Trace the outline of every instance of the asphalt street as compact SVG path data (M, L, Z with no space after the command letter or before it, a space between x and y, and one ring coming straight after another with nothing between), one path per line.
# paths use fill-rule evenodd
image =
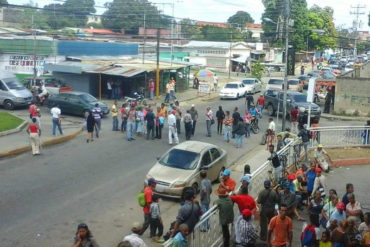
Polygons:
M130 228L133 221L142 221L142 209L138 206L136 195L142 187L146 172L156 163L156 157L161 155L169 148L167 130L165 126L162 140L147 141L142 137L136 137L135 141L130 142L126 141L124 133L111 131L111 118L106 118L103 122L103 130L100 138L87 145L84 134L69 142L43 149L43 155L34 157L29 153L0 161L0 242L1 247L25 246L29 247L44 246L55 247L70 246L75 233L77 224L83 222L88 224L100 246L114 247L126 235L130 233ZM237 105L241 110L245 110L244 99L221 101L217 99L210 101L203 101L199 99L181 104L183 110L188 109L194 102L200 116L197 125L196 133L193 139L212 143L220 146L228 152L228 164L232 163L259 144L260 134L247 139L243 149L237 149L230 143L223 142L223 137L216 134L216 128L214 124L212 137L205 137L206 131L204 116L206 106L211 106L215 115L218 105L222 105L225 110L231 110ZM171 200L164 200L160 202L166 231L174 218L179 207L179 202ZM323 119L320 126L337 125L348 125L348 123L330 122ZM267 128L267 114L260 122L261 131ZM180 141L185 139L183 125ZM362 125L363 123L350 122L351 125ZM143 237L148 238L148 230Z

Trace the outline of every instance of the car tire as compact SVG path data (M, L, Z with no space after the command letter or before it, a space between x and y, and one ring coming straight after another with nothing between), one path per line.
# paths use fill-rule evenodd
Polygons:
M193 183L191 187L193 188L194 194L194 195L198 194L199 190L199 187L197 183Z
M236 100L239 99L239 93L238 95L237 93Z
M5 100L4 103L4 108L8 110L13 110L15 108L14 103L10 100Z
M267 109L269 116L274 116L275 114L275 110L273 108L272 104L269 104L267 108Z

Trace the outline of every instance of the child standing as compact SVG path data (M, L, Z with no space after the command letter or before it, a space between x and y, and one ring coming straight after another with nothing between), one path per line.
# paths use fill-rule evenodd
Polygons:
M330 240L330 235L329 231L324 231L322 234L322 235L321 239L319 243L319 247L331 247L333 246Z
M151 236L153 242L155 242L160 243L165 241L161 241L161 237L163 234L163 224L160 213L160 207L158 202L159 198L160 197L154 194L152 197L152 202L150 205L150 214L151 218L150 223L150 238ZM158 228L158 234L156 234L157 230Z

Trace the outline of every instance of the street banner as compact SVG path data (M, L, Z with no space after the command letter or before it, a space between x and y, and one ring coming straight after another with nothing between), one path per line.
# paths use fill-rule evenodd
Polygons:
M198 92L199 93L206 94L210 94L211 90L210 84L206 83L199 83Z
M310 78L309 81L307 93L307 102L312 103L314 102L314 94L315 82L315 78Z

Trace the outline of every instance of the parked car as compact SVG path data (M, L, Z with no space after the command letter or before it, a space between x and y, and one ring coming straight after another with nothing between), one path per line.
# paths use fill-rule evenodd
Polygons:
M32 95L30 91L26 88L19 81L13 74L6 72L1 72L0 81L0 105L3 105L5 109L13 110L15 107L26 106L30 105L32 101Z
M266 86L266 90L274 89L278 89L282 90L283 88L284 79L282 78L270 78Z
M288 90L301 92L303 89L303 84L299 82L301 81L298 79L289 79L287 83L288 83Z
M162 156L158 160L155 164L149 171L146 176L145 184L147 184L148 179L153 178L156 180L157 184L154 193L168 197L177 198L181 198L181 196L185 187L193 187L195 193L199 191L201 181L200 174L200 170L207 170L207 176L211 181L215 181L219 180L220 174L226 167L227 152L221 148L212 144L196 141L187 141L173 147Z
M253 93L253 94L261 91L262 89L262 82L255 78L246 78L242 80L243 85L244 84L247 93Z
M283 91L267 90L265 93L265 106L270 116L274 116L277 112L279 107L279 113L283 113ZM291 109L295 108L296 106L305 108L305 114L308 114L309 104L307 101L307 96L303 94L298 92L288 91L287 94L287 118L289 118L289 114ZM315 103L311 103L311 115L312 118L316 116L319 117L321 116L321 110L319 106Z
M302 90L307 90L308 88L309 79L311 78L310 76L306 75L302 75L298 77L299 81L299 83L303 85Z
M65 92L58 94L50 96L48 100L48 107L50 108L59 105L63 115L64 114L67 113L67 114L78 115L85 117L88 112L94 108L96 103L98 103L104 115L109 114L109 109L107 105L99 101L94 97L88 93L72 91L73 92Z
M221 89L219 94L220 98L220 99L224 99L229 98L237 99L246 95L246 88L242 82L229 82Z
M354 70L354 66L353 65L349 65L349 64L345 66L344 71L346 72L353 71Z
M312 71L307 74L307 76L311 78L312 77L318 77L320 75L320 71L318 70L314 70L316 71Z

